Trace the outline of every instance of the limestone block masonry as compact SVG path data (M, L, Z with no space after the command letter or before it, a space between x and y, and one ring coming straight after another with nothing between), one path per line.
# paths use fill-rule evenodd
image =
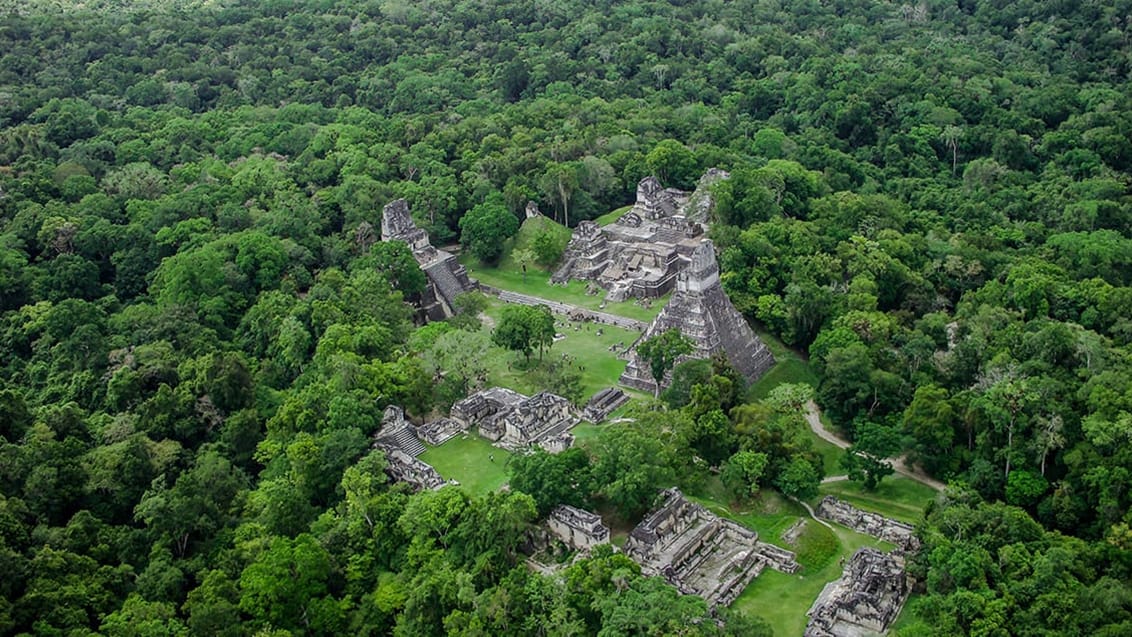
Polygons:
M773 355L730 301L720 284L719 269L712 241L706 239L695 250L689 266L677 277L676 290L668 303L645 331L638 343L672 329L677 329L694 343L694 351L686 358L705 359L721 351L730 363L750 382L759 378L776 364ZM627 368L618 381L623 385L648 392L655 391L655 383L648 364L637 355L635 345L629 351Z
M842 578L826 585L807 613L810 620L804 633L804 637L855 637L883 634L899 615L911 589L900 558L866 546L856 552L845 567Z
M430 320L440 320L455 315L455 298L461 294L477 288L477 283L469 278L466 270L451 253L433 247L426 232L416 226L411 217L408 203L403 199L398 199L386 205L382 211L382 241L399 240L407 243L420 267L426 273L428 284L420 302L423 314Z
M766 566L787 573L796 573L800 568L792 552L759 541L757 533L713 514L704 507L686 499L677 488L666 490L664 504L645 518L631 533L625 545L626 554L641 565L643 575L660 575L683 593L701 596L713 607L730 604Z
M579 550L588 550L599 544L609 543L610 532L597 514L567 505L560 505L551 511L547 519L547 527L556 536L572 548Z

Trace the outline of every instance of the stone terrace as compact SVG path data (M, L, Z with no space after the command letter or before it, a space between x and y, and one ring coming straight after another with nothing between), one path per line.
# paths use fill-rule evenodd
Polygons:
M670 489L662 506L647 516L631 533L625 547L626 554L640 564L645 575L661 575L682 592L703 597L711 607L730 604L766 566L791 574L800 568L791 552L758 541L757 533L713 514L702 506L686 499L678 489Z

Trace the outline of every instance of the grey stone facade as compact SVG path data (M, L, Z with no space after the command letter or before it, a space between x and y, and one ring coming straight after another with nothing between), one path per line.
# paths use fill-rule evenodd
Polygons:
M438 489L447 484L446 480L430 465L417 458L410 455L398 448L387 448L385 452L388 465L386 471L395 481L405 482L417 490Z
M627 298L657 298L672 291L678 274L690 261L691 255L700 242L703 228L712 200L707 188L725 175L722 171L709 171L700 182L705 186L692 194L673 189L664 189L655 177L647 177L638 184L637 200L632 210L610 225L602 227L591 221L584 221L578 225L565 251L562 264L551 278L552 283L563 284L572 279L591 281L606 289L608 301L621 301Z
M805 637L858 637L883 634L899 615L911 589L903 565L898 558L869 547L858 549L846 566L841 578L826 585L807 613L810 620L804 633Z
M643 574L661 576L685 594L702 596L711 607L730 604L763 569L768 567L788 573L795 573L800 567L789 551L758 541L758 534L729 520L718 517L702 506L686 499L680 491L674 488L666 491L663 506L648 515L631 533L625 545L626 554L641 565Z
M629 401L628 395L621 389L610 387L598 391L591 397L583 411L583 418L589 422L597 424L605 420L609 414Z
M400 240L408 244L416 260L427 277L428 285L421 299L421 311L430 320L440 320L455 315L454 298L465 292L476 289L477 285L468 275L466 270L451 253L433 247L426 232L416 226L411 217L407 202L402 198L385 205L383 211L381 228L383 241Z
M601 518L597 514L567 505L560 505L550 512L547 521L547 527L552 533L572 548L579 550L587 550L599 544L609 543L610 537L610 529L603 524Z
M574 438L567 432L580 421L573 406L567 399L545 391L528 397L508 389L496 387L476 393L456 403L451 410L452 417L470 426L477 426L480 434L504 448L515 449L524 449L537 444L553 453L564 450L572 444Z
M749 381L755 381L776 363L770 351L731 303L720 283L719 268L712 241L706 239L696 248L689 265L677 277L676 290L668 303L649 326L638 342L644 341L671 329L677 329L694 343L695 349L687 358L706 359L721 351L731 364ZM637 356L635 345L629 351L627 368L618 381L623 385L644 391L654 392L655 384L647 363Z

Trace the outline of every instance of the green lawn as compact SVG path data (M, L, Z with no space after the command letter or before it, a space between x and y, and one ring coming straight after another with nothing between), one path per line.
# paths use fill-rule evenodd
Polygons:
M618 220L632 209L633 205L629 205L616 209L593 220L600 226L606 226Z
M925 507L938 495L933 489L914 480L899 476L888 476L882 480L875 491L871 492L865 490L858 482L842 481L822 484L820 488L820 495L815 502L825 495L833 495L863 509L876 512L895 519L912 524L917 523L922 515Z
M520 270L485 266L468 255L461 255L460 260L467 268L470 276L489 286L569 304L581 307L644 321L651 321L668 301L668 296L652 300L649 307L644 307L635 300L607 304L601 308L604 298L604 293L592 295L586 293L586 283L574 279L565 285L552 285L549 281L550 273L536 268L530 268L525 278Z
M474 433L467 433L456 437L437 447L430 447L420 456L421 460L433 466L445 479L456 479L471 495L479 495L499 489L507 480L506 465L511 455L508 451L492 446L490 442Z
M608 350L611 345L619 343L628 348L639 336L638 332L612 326L589 323L573 323L563 317L557 316L557 330L567 337L555 343L543 356L548 361L561 359L563 354L567 354L574 359L582 374L583 399L587 400L593 393L605 387L616 386L618 378L624 370L626 362L617 358L617 354ZM506 387L528 394L544 390L554 391L554 387L537 386L537 375L531 373L539 364L536 354L532 356L531 367L527 367L521 354L496 347L492 347L485 362L489 370L488 385ZM506 304L493 300L485 312L493 319L498 320Z

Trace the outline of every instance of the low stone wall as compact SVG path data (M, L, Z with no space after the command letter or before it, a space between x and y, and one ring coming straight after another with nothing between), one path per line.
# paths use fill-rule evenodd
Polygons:
M883 516L879 514L862 510L833 496L826 496L819 505L816 512L817 516L840 524L859 532L896 545L899 551L913 552L919 549L920 541L915 535L915 530L913 526Z

